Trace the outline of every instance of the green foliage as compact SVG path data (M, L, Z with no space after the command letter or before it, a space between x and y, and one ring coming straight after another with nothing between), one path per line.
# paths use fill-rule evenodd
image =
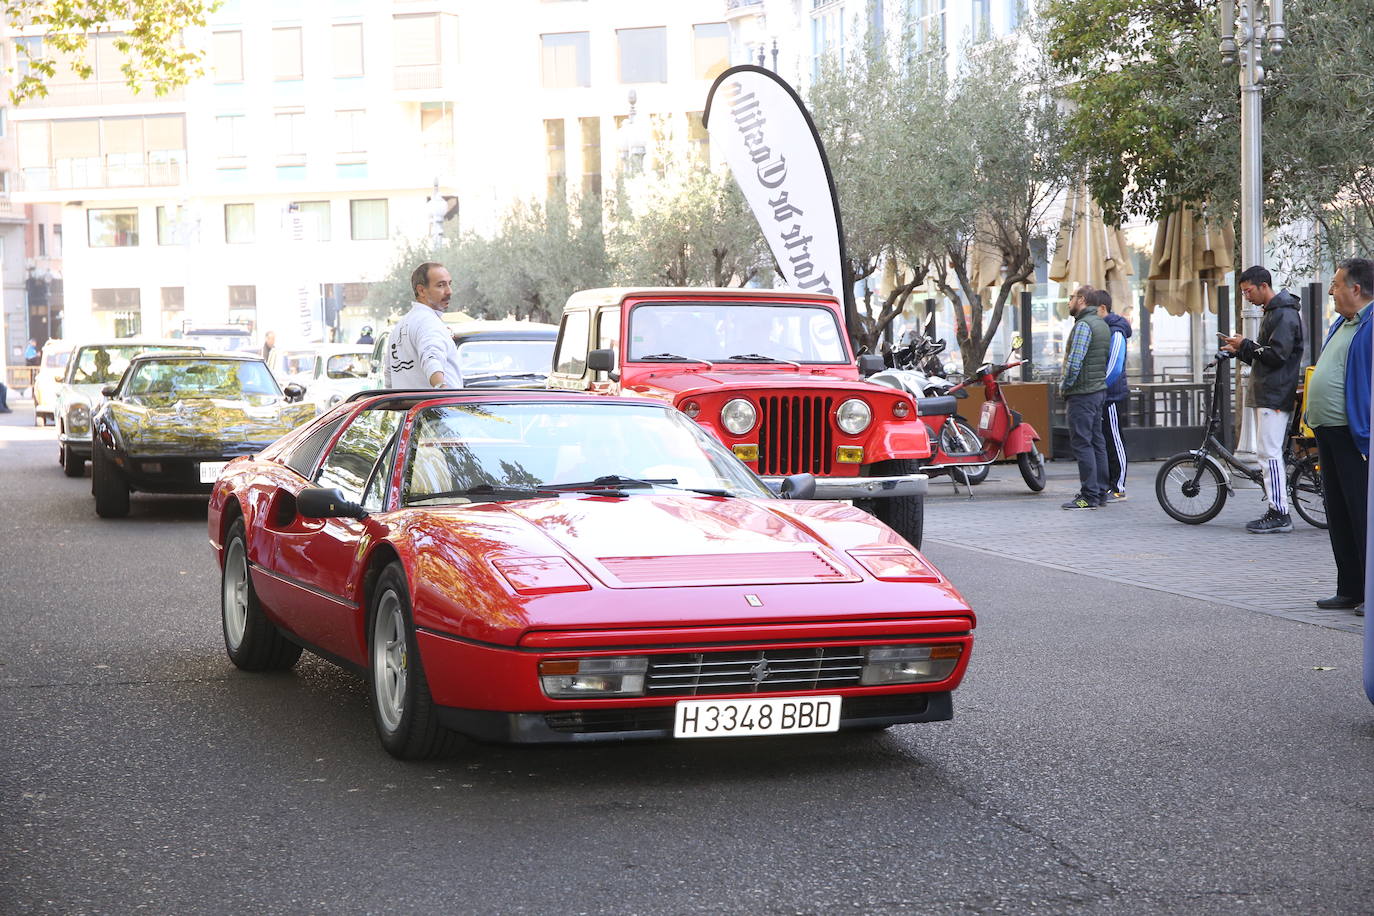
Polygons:
M998 328L1012 290L1034 274L1033 241L1050 231L1058 214L1050 210L1071 174L1062 128L1043 63L1012 39L967 48L960 72L948 79L941 58L904 53L913 44L907 35L888 45L868 45L868 53L842 70L828 66L811 92L810 105L831 161L841 205L847 252L856 280L890 267L889 293L879 301L870 297L850 323L858 343L874 351L884 328L900 314L917 287L931 277L948 300L968 304L955 310L958 340L966 367L980 363ZM996 294L989 299L987 279L996 279Z
M1046 11L1051 24L1047 49L1062 74L1073 80L1066 92L1076 108L1069 121L1070 143L1086 169L1090 190L1111 220L1124 216L1160 217L1181 202L1211 204L1214 210L1237 210L1239 197L1239 87L1237 70L1221 65L1216 0L1050 0ZM1374 86L1374 31L1367 0L1290 0L1284 13L1290 41L1280 57L1264 54L1268 77L1263 90L1265 218L1271 226L1311 219L1325 230L1324 237L1300 227L1288 239L1302 246L1306 267L1341 253L1374 249L1374 179L1368 165L1374 161L1374 135L1367 126Z
M614 208L616 218L608 234L608 247L619 285L675 286L716 286L743 285L755 278L770 258L756 221L732 177L695 164L680 175L670 176L641 188L632 208L623 186L617 188L616 199L624 203Z
M42 35L41 42L17 42L17 62L21 73L8 94L14 104L48 95L47 83L64 68L85 80L94 73L89 57L91 35L103 32L119 32L113 46L125 57L119 68L128 86L137 93L148 87L159 97L201 74L199 52L187 50L181 42L184 29L205 26L207 15L218 7L218 1L192 0L7 0L3 8L10 30Z

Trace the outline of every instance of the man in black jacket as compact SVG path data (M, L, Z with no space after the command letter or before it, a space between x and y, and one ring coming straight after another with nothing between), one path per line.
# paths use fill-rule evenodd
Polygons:
M1241 273L1237 283L1248 302L1264 308L1257 341L1238 335L1223 338L1223 349L1251 365L1251 404L1256 410L1257 455L1265 467L1264 486L1269 507L1264 516L1247 524L1247 531L1258 534L1290 532L1293 528L1287 505L1286 484L1282 457L1289 431L1298 380L1301 374L1303 338L1298 299L1286 290L1274 292L1270 272L1259 266L1252 266Z

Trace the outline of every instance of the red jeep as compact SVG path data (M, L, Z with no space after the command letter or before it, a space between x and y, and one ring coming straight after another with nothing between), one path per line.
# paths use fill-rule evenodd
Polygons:
M932 452L915 400L903 392L862 381L843 326L843 313L835 297L794 291L732 288L610 288L575 292L564 308L549 386L614 395L642 395L671 402L719 439L773 487L785 476L802 473L816 475L816 498L854 499L918 547L921 541L926 480L917 468Z

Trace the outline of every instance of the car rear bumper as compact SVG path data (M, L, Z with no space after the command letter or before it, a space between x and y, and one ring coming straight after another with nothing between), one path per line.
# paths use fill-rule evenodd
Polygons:
M608 742L673 738L674 706L670 705L584 709L518 713L443 707L437 710L440 721L447 728L482 741L534 744ZM891 725L951 720L953 715L952 693L946 691L870 696L847 696L842 699L840 730L874 728Z

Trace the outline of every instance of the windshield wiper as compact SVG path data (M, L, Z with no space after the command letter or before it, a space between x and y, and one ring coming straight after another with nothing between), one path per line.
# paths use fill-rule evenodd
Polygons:
M680 486L677 478L642 479L613 474L599 477L591 481L575 483L553 484L547 486L562 491L579 491L602 492L608 489L623 490L662 487L709 496L730 497L735 493L721 488L697 487Z
M684 356L668 352L659 353L636 357L635 360L640 361L667 361L700 363L710 368L714 368L714 364L710 361L694 357Z
M535 496L556 496L558 491L544 487L535 487L516 485L501 485L481 484L469 488L422 494L407 498L406 503L408 505L427 500L435 499L465 497L488 497L513 496L519 498Z
M801 364L794 361L756 353L734 355L728 357L728 361L751 361L760 362L783 363L801 368Z

